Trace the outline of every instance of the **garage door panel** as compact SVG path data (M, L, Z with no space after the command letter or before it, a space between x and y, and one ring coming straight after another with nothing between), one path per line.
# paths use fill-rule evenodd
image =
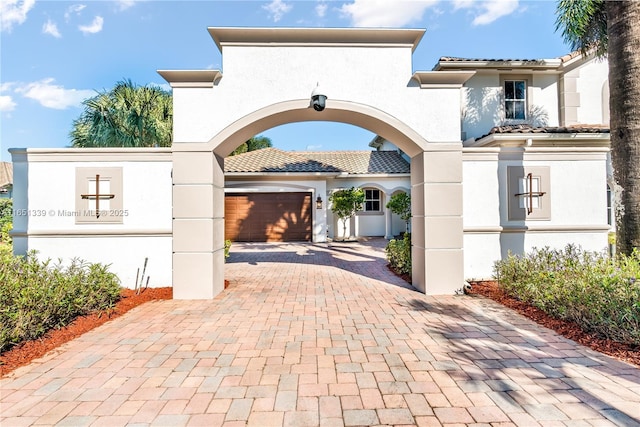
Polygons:
M289 241L311 241L311 193L262 193L244 194L230 193L225 196L225 238L234 241L274 242Z

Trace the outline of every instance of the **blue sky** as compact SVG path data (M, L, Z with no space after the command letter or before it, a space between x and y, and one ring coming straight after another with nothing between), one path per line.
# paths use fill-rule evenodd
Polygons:
M367 27L425 28L427 32L414 54L413 70L431 70L441 55L480 58L554 58L570 51L554 29L556 1L496 0L348 0L178 1L146 1L124 0L96 1L0 0L0 151L2 160L9 161L8 147L67 147L73 120L81 114L81 101L111 87L120 80L129 79L138 84L165 84L156 69L220 69L222 57L206 30L209 26ZM365 149L374 134L349 125L326 123L300 123L281 126L265 132L276 147L288 150L306 150Z

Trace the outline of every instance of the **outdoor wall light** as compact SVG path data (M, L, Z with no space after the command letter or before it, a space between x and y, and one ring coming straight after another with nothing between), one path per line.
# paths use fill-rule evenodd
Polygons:
M316 200L316 208L318 209L322 209L323 201L321 197L322 196L318 196Z
M324 110L326 102L327 97L320 88L318 83L314 89L311 94L311 103L314 109L319 112Z

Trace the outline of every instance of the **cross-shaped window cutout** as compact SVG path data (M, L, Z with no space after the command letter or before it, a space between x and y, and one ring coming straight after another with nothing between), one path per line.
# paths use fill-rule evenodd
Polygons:
M122 179L123 167L99 167L76 167L76 193L75 197L76 211L75 220L76 224L94 224L99 223L124 224L123 189Z
M509 221L528 221L532 220L537 221L541 220L546 221L551 220L551 205L550 168L547 166L531 166L509 165L507 168L507 188L508 204L507 217Z
M532 173L528 173L526 177L519 178L518 183L518 188L519 192L514 195L519 197L519 206L524 209L525 207L528 215L532 214L534 210L540 207L540 198L547 193L540 191L541 186L539 177L534 177Z
M93 194L81 194L81 199L95 200L95 204L96 218L100 218L100 200L109 200L114 198L116 196L114 194L104 193L100 194L100 186L101 182L99 173L95 175L95 180L89 180L89 186L94 188L88 191L93 191ZM110 181L106 180L102 182L103 186L110 187ZM108 201L106 206L103 205L103 208L108 210L109 208ZM109 191L108 187L105 191Z

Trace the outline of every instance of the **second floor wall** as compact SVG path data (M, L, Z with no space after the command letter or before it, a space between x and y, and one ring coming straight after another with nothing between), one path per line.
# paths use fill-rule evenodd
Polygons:
M455 58L442 58L435 70L459 70L472 71L476 73L461 87L461 140L478 139L487 134L494 126L521 125L528 125L536 127L547 126L554 127L559 126L590 125L609 126L609 114L608 63L606 59L586 58L574 53L561 58L538 60L486 60Z

